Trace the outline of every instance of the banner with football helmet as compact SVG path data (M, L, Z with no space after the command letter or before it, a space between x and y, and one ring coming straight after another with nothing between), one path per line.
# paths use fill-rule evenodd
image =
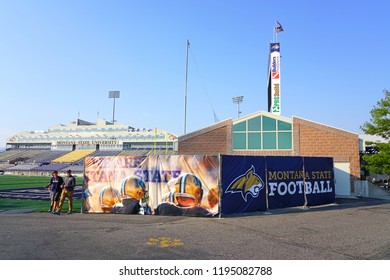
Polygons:
M312 206L333 203L335 200L333 162L333 158L319 157L230 156L172 155L170 156L155 156L141 157L127 156L105 157L86 157L85 162L85 184L83 192L83 212L91 213L150 214L160 215L213 216L219 213L224 214L242 213L299 206Z
M83 193L83 212L92 213L137 213L141 208L139 201L147 199L147 187L143 177L138 175L140 170L147 167L148 157L120 156L116 157L87 157L85 160L85 181Z
M89 157L85 159L85 178L83 211L89 213L153 214L166 215L213 216L218 213L219 205L218 179L219 175L219 161L218 157L194 155L196 156L173 155L171 156L158 156L138 157L128 156L106 157Z

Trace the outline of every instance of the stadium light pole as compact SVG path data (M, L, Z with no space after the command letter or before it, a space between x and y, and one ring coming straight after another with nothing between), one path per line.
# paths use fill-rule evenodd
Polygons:
M241 112L239 108L240 103L244 102L243 101L244 96L236 96L238 97L233 97L232 99L234 104L237 104L237 117L238 119Z
M120 97L120 91L109 91L109 98L113 98L114 99L113 104L113 117L112 121L114 124L115 120L115 99Z

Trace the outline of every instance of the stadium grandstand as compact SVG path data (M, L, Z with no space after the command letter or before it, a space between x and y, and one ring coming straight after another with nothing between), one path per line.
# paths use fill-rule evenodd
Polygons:
M158 128L150 129L137 129L127 125L117 122L109 122L103 119L99 119L96 123L89 122L81 119L77 119L66 125L59 124L51 127L46 131L40 131L22 132L7 139L5 151L0 151L0 173L20 175L50 175L54 169L64 173L67 169L71 169L75 173L81 175L84 170L84 159L89 156L114 156L121 155L132 156L165 155L177 154L177 136L173 134Z
M93 153L95 151L93 150L75 150L53 160L51 161L54 162L59 163L66 162L64 163L70 162L68 163L73 163L80 160Z

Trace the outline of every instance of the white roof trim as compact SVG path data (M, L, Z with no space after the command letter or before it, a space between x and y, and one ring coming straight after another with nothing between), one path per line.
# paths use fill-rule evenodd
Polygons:
M274 114L264 111L259 111L254 113L253 113L237 119L233 121L233 125L240 122L259 116L264 116L275 119L292 124L292 119L290 118L279 115Z

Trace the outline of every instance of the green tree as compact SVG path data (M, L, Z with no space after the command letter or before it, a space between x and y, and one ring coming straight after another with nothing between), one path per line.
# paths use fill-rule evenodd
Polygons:
M369 122L365 122L361 129L367 134L374 135L378 135L386 139L390 138L390 90L383 90L385 97L379 101L378 101L376 106L370 111L371 117Z
M385 89L384 92L384 98L377 102L376 106L370 111L371 117L369 122L365 122L361 128L364 133L372 135L377 135L387 140L387 143L375 143L378 153L369 155L363 155L363 160L368 164L364 167L369 171L378 174L385 174L390 175L390 144L388 140L390 139L390 91Z

